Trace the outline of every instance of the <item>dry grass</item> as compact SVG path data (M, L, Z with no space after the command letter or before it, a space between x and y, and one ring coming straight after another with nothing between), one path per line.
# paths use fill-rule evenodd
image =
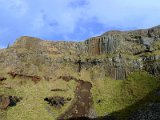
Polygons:
M23 97L23 100L16 105L15 107L11 107L8 109L6 115L7 113L6 119L9 120L52 120L59 116L62 113L67 109L71 102L67 103L65 106L60 109L56 109L47 104L44 100L45 97L56 96L61 96L74 98L74 92L76 85L76 84L74 81L66 82L62 80L52 81L45 81L43 80L36 84L29 80L25 80L15 79L14 80L10 79L6 81L4 83L11 87L13 89L9 89L2 87L0 89L0 94L6 94L10 95ZM67 91L56 92L50 91L52 89L66 89ZM5 114L2 114L0 115L4 117Z

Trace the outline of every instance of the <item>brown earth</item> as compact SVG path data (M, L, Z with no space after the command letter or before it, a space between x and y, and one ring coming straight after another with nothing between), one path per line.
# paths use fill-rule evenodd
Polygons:
M64 89L51 89L51 91L55 92L62 91L67 91Z
M8 74L14 78L17 77L30 79L35 83L39 82L41 79L39 76L34 76L28 75L20 74L13 72L8 72Z
M74 119L81 117L88 117L89 113L89 110L92 104L92 98L90 90L92 88L92 84L89 82L77 79L73 77L69 76L68 77L66 76L61 76L61 78L66 78L63 80L68 80L70 79L68 78L73 78L69 80L74 80L78 83L78 84L75 91L75 97L72 104L71 105L66 112L61 115L58 119L59 120L63 120L72 118L76 118Z

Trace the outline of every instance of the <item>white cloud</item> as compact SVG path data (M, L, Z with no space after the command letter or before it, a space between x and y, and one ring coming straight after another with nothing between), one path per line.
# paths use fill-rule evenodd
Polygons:
M70 1L62 0L61 1L57 0L53 1L49 0L44 1L40 0L40 2L36 8L36 10L34 9L33 13L32 11L31 20L32 26L31 31L36 31L40 34L44 33L44 30L49 32L51 33L52 31L52 35L60 35L65 37L66 39L69 33L70 34L74 32L76 27L77 27L79 20L83 18L84 17L83 14L85 11L84 12L83 8L73 9L70 5L69 7L69 3L75 1L73 0L68 0ZM44 13L46 18L44 20L43 14L44 16ZM50 3L50 4L47 3L51 2ZM34 6L29 6L32 7Z
M159 20L158 20L160 17L158 13L159 10L160 12L160 1L156 0L149 1L143 0L97 0L91 0L93 1L87 0L91 2L89 2L88 16L95 17L96 17L98 21L102 23L106 26L111 26L115 27L118 26L122 28L122 29L126 27L135 27L139 28L144 27L150 27L151 25L155 25L160 24Z
M123 30L135 28L145 28L154 26L160 24L160 17L159 13L160 9L160 0L77 0L18 0L0 0L0 9L1 13L0 17L1 21L0 26L8 29L6 33L5 37L12 34L12 38L7 37L8 41L13 40L20 35L31 35L44 38L51 39L57 39L53 36L60 36L57 38L66 39L71 39L71 35L76 36L77 39L84 39L89 36L86 35L93 35L98 34L104 32L109 29L119 29ZM100 27L97 25L102 25ZM94 21L91 20L94 19Z
M0 0L0 5L1 9L2 9L6 12L12 17L18 18L23 17L25 17L23 16L27 13L28 9L28 5L26 0Z

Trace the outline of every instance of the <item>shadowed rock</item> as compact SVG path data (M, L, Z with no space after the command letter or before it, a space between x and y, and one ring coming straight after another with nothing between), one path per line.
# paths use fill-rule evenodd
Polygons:
M17 102L21 102L19 101L23 99L21 97L13 96L5 96L1 95L0 98L0 109L3 109L1 110L6 109L9 107L11 107L16 106Z
M4 77L0 77L0 81L3 81L8 79Z
M61 108L63 105L64 107L64 105L66 102L71 100L71 98L66 98L66 99L63 97L56 96L52 97L47 97L43 100L46 101L50 104L50 105L55 107L56 108Z

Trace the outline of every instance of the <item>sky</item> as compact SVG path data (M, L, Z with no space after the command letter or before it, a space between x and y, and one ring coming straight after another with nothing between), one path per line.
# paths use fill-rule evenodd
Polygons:
M57 40L76 41L80 41L88 39L89 37L99 35L107 31L112 30L128 30L143 29L152 27L160 24L160 13L159 15L160 7L160 0L0 0L0 48L5 48L9 44L13 44L15 40L21 36L31 36L40 38L46 40Z

